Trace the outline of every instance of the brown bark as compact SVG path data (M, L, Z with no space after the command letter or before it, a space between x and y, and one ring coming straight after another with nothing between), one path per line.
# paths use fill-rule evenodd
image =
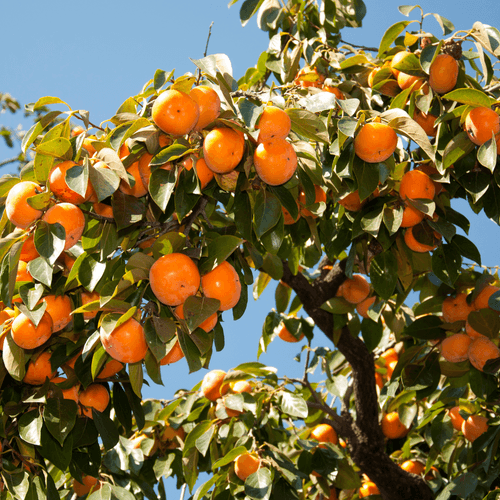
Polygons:
M336 346L350 364L352 369L352 385L356 414L354 419L349 412L348 404L343 406L340 420L334 419L335 428L347 439L351 456L356 465L377 485L383 498L387 500L413 499L430 500L435 497L422 478L406 472L393 462L385 452L385 440L379 424L379 409L375 381L374 359L362 340L350 334L348 328L344 327L337 342ZM345 273L345 261L339 261L327 272L321 273L320 277L311 283L300 273L293 275L285 261L282 281L290 286L301 300L305 311L314 320L317 327L333 342L334 338L334 329L333 316L320 308L323 303L334 297L337 290L346 278Z

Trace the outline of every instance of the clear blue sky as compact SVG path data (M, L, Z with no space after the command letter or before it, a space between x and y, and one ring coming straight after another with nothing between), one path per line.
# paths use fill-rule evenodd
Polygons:
M192 0L184 2L152 0L144 4L127 0L106 2L90 0L80 4L58 0L46 2L5 2L2 8L0 92L9 92L23 104L36 101L41 96L57 96L70 104L72 108L89 110L91 122L98 123L112 116L124 100L137 93L158 68L169 70L175 68L177 76L196 70L189 58L197 59L203 56L210 22L214 22L208 53L225 53L231 58L235 78L241 76L247 68L255 64L260 53L266 49L269 37L258 29L254 18L242 29L239 20L240 2L229 9L226 2ZM222 353L214 353L210 367L227 370L242 362L254 360L264 317L274 304L274 289L270 287L256 304L251 298L244 319L235 324L230 320L231 313L224 313L226 348ZM500 11L497 0L483 0L475 2L468 0L422 0L420 4L425 12L437 12L451 20L457 29L468 29L477 20L500 28ZM395 22L406 19L396 8L402 2L391 0L380 1L366 0L367 13L363 29L343 31L343 40L362 45L377 46L386 28ZM495 251L500 245L500 229L482 214L476 217L466 207L465 202L453 206L468 216L472 225L471 236L483 254L483 262L491 266L499 263ZM170 398L177 388L190 388L200 380L204 372L188 375L186 362L181 362L163 369L164 387L153 386L144 390L144 397ZM302 367L292 360L300 346L286 344L277 339L261 359L266 364L278 367L280 375L298 376ZM18 114L0 116L0 124L14 127L21 122L26 130L31 125ZM429 17L423 28L441 37L441 30L433 18ZM0 161L14 154L0 140ZM319 333L313 345L322 345L323 337ZM5 168L0 174L14 173ZM417 15L415 10L409 18L414 20Z

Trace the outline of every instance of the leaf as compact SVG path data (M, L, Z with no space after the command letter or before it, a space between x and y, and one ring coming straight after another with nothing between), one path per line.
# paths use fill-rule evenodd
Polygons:
M257 237L261 237L265 233L274 227L278 222L282 213L281 209L281 205L278 199L272 194L266 191L260 190L256 198L254 210L254 226Z
M115 217L117 228L119 230L123 229L141 221L143 218L147 207L137 198L133 196L127 195L118 190L113 194L112 201L113 213Z
M497 338L500 331L500 319L496 311L488 309L483 309L471 312L468 317L467 320L470 326L479 333L491 339Z
M212 270L212 269L226 261L232 254L244 241L243 239L230 235L223 235L216 238L209 243L207 247L208 258L200 267L200 273L204 274L204 273Z
M417 21L401 21L389 27L385 32L380 43L379 47L379 51L377 57L382 58L384 54L388 51L391 45L394 41L405 28L410 24Z
M159 168L152 172L148 188L151 196L163 213L165 210L175 189L177 178L176 173L176 169L171 169L167 170Z
M71 144L69 140L65 138L60 137L55 139L45 142L40 143L35 149L37 153L47 156L50 156L66 160L70 160L72 156L72 148Z
M488 97L485 93L477 89L470 89L472 88L463 89L463 88L454 90L442 96L442 99L446 99L450 100L471 106L477 107L482 106L490 108L496 101L492 98Z
M282 394L280 407L283 412L291 416L294 416L300 418L306 418L308 415L308 409L307 404L303 398L299 396L289 392L283 392Z
M336 109L337 105L337 100L333 93L327 92L319 92L319 93L307 96L307 97L300 100L299 103L301 105L309 111L313 113L320 113L329 110Z
M120 178L117 172L106 167L102 164L97 164L89 167L89 179L96 193L98 201L100 202L112 195L118 188L120 184Z
M248 22L257 12L264 0L245 0L242 5L240 9L240 18L242 26L245 26Z
M4 344L2 354L3 363L8 372L15 380L20 381L24 378L25 372L25 351L13 341L11 332L8 332L4 339Z
M89 292L93 292L96 286L99 282L104 274L106 268L106 264L98 261L97 257L94 255L87 255L80 264L78 273L78 277L80 282Z
M94 423L99 433L103 445L105 450L110 450L118 443L119 439L119 433L117 427L105 412L99 412L92 408L92 414ZM142 371L142 365L141 368Z
M435 154L434 149L429 140L427 135L420 125L419 125L412 119L408 116L400 116L393 119L387 124L390 126L397 132L404 134L421 147L421 148L431 160L435 161Z
M329 135L325 124L318 115L307 110L299 109L287 109L286 112L290 117L292 124L292 130L300 136L310 140L328 143L329 141Z
M212 299L204 297L191 296L187 298L183 304L183 314L189 329L192 332L202 323L218 311L221 302L217 299Z
M44 408L43 419L47 428L54 438L63 446L65 440L75 425L77 412L77 407L75 401L56 398L49 398Z
M399 9L400 13L407 17L408 17L411 12L416 8L420 8L421 11L421 9L419 5L400 5L402 6L398 6L398 11Z
M429 340L444 337L444 331L442 328L442 320L438 316L428 315L423 317L419 318L414 321L404 329L404 333L418 339Z
M455 29L453 23L446 18L438 14L434 13L432 13L432 14L439 24L443 31L443 35L446 35L452 33Z
M497 161L497 147L496 142L494 137L487 141L479 147L477 154L477 158L480 164L489 169L493 174Z
M50 96L46 96L46 97L39 98L36 102L31 108L34 111L45 106L47 106L53 104L60 104L58 103L65 104L71 111L71 107L65 102L59 98L57 97Z
M447 244L442 244L433 252L432 259L432 270L437 277L442 281L452 287L457 279L460 273L462 261L462 257L459 251L454 246Z
M65 244L65 229L60 223L50 224L44 221L39 221L34 234L34 241L35 247L41 257L44 257L50 265L54 265L58 258L64 250Z
M378 234L383 218L383 207L379 206L378 208L368 213L363 215L360 222L361 230L376 237Z
M370 280L377 294L384 299L388 300L394 292L398 279L398 266L396 257L390 251L386 251L375 256L371 263L370 272Z
M213 426L213 422L210 420L206 420L200 422L188 433L184 442L183 457L185 457L189 454L190 450L196 447L196 443L199 438L203 435Z
M456 234L451 241L452 245L456 246L458 250L464 257L469 259L481 265L481 256L479 251L474 243L462 235Z
M30 444L37 446L41 445L41 431L43 424L43 419L40 414L39 410L31 410L21 415L18 426L19 430L19 436L25 441Z
M245 484L245 492L248 497L255 500L269 500L271 494L272 484L271 471L267 468L260 468L258 471L252 474L246 479Z
M469 139L466 132L461 132L454 136L447 144L443 153L443 167L448 168L460 159L472 151L476 147Z

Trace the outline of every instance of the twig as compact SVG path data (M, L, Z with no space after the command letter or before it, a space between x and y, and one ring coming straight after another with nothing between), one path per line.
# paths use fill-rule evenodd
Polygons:
M90 217L100 221L116 224L116 222L114 218L106 217L84 209L81 209L83 213L84 213L90 216Z
M197 217L204 212L204 210L208 202L208 198L206 196L202 196L193 210L182 222L181 224L185 224L185 228L183 232L186 235L188 235L192 225Z
M0 163L0 167L2 167L14 162L19 161L19 157L17 156L6 160L1 161Z
M306 357L304 371L303 379L307 384L308 382L308 368L310 357L310 340L308 343L308 348L306 353Z
M204 55L202 56L207 57L209 42L211 35L212 25L213 27L214 22L212 21L209 27L209 28ZM200 68L198 68L198 74L197 78L196 85L199 85L201 79L202 73Z
M187 485L187 483L184 483L182 487L180 498L180 500L183 500L184 498L185 493Z
M355 48L363 49L369 51L377 52L380 50L377 48L364 46L362 45L358 45L350 43L346 41L344 41L341 37L340 42L341 42Z

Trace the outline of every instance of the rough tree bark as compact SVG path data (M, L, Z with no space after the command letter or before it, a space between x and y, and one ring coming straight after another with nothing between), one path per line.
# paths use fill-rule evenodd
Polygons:
M384 438L379 422L379 410L375 379L374 358L360 339L351 335L347 327L344 327L337 342L336 347L345 357L352 367L352 391L354 398L357 418L353 418L348 409L348 405L344 405L339 419L335 419L333 424L342 435L347 439L352 459L361 470L376 484L385 500L432 500L435 496L421 477L408 473L395 464L385 452ZM282 281L290 286L301 300L305 311L314 321L317 327L333 342L334 338L334 326L332 314L319 308L323 303L334 297L339 287L346 278L345 271L345 261L338 261L327 273L323 272L316 280L310 282L300 273L293 275L285 261Z

